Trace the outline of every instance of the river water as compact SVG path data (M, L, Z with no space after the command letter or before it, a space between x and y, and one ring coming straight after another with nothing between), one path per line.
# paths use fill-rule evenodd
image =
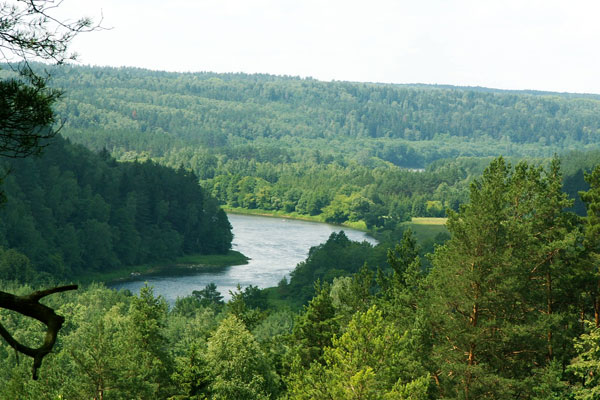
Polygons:
M209 283L214 282L226 300L230 298L229 291L233 291L239 283L243 287L253 285L262 288L276 286L284 276L288 276L298 263L306 259L309 249L326 241L332 232L343 230L350 239L356 241L366 240L374 245L376 241L363 232L347 228L320 223L268 217L227 214L233 229L233 249L242 253L250 259L248 264L223 268L216 271L196 273L192 275L178 276L159 275L155 276L147 276L110 285L116 289L127 289L137 294L146 283L154 287L154 295L162 295L171 305L179 297L191 295L193 290L201 290Z

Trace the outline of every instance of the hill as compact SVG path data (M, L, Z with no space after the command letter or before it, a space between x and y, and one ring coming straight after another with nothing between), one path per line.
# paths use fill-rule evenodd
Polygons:
M174 258L186 254L226 253L230 249L232 237L231 227L224 212L220 209L216 201L202 190L195 175L183 170L176 171L150 161L142 162L118 163L106 153L95 154L80 145L75 145L57 136L40 157L3 160L1 167L6 174L2 187L7 202L0 209L0 246L20 252L30 260L31 264L18 255L3 250L0 259L0 279L32 280L33 275L49 275L59 280L91 272L113 271L121 266ZM24 268L14 266L18 260Z
M412 217L444 217L446 208L456 209L467 197L469 181L482 171L491 156L503 155L515 158L542 158L574 151L587 152L599 149L600 101L597 96L557 93L505 91L481 88L417 85L396 85L321 81L258 74L172 73L131 68L113 68L62 66L50 70L54 78L52 84L66 91L56 110L65 121L62 133L76 142L98 151L106 149L118 160L127 161L151 159L161 164L194 171L207 191L221 203L231 208L315 216L324 221L380 229L394 229ZM568 182L570 195L585 189L582 174L575 169L578 178Z

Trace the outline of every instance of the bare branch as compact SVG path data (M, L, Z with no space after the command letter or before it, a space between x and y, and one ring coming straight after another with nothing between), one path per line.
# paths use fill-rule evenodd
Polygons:
M42 363L43 358L50 353L56 341L57 335L64 322L64 317L56 314L53 309L38 302L40 299L52 294L78 289L78 285L68 285L35 292L25 296L18 296L5 292L0 291L0 305L4 308L15 311L26 316L33 318L45 324L47 327L44 343L38 348L32 348L19 343L0 323L0 335L17 351L34 358L32 373L33 380L37 379L37 372Z
M52 106L62 92L47 87L48 74L32 70L30 61L43 61L59 64L75 59L76 55L67 51L72 39L80 33L103 29L88 18L82 18L72 21L56 18L54 12L62 4L62 0L16 0L12 2L0 2L0 57L17 76L0 80L0 157L20 158L38 153L57 132L53 127L55 118ZM69 290L75 290L78 286L70 285L33 293L27 296L17 296L0 291L0 307L12 310L24 315L38 320L48 326L43 345L38 348L31 348L20 343L0 324L0 334L15 350L33 358L33 378L37 379L37 372L44 358L53 348L58 333L65 319L56 314L53 309L39 303L40 299L51 294Z

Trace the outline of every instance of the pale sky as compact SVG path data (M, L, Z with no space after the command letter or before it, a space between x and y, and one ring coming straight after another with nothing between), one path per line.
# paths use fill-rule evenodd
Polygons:
M79 16L104 17L102 25L113 29L81 35L73 45L82 65L133 66L158 70L263 73L309 77L327 81L334 80L369 82L446 84L497 88L600 93L600 2L571 0L361 0L65 0L60 11L71 17Z

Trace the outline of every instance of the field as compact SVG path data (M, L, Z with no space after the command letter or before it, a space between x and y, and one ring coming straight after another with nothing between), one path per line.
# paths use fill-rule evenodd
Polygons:
M410 227L414 233L418 241L422 243L426 241L433 240L438 234L443 233L449 233L445 225L447 218L415 218L414 216L410 222L405 222L404 225Z

